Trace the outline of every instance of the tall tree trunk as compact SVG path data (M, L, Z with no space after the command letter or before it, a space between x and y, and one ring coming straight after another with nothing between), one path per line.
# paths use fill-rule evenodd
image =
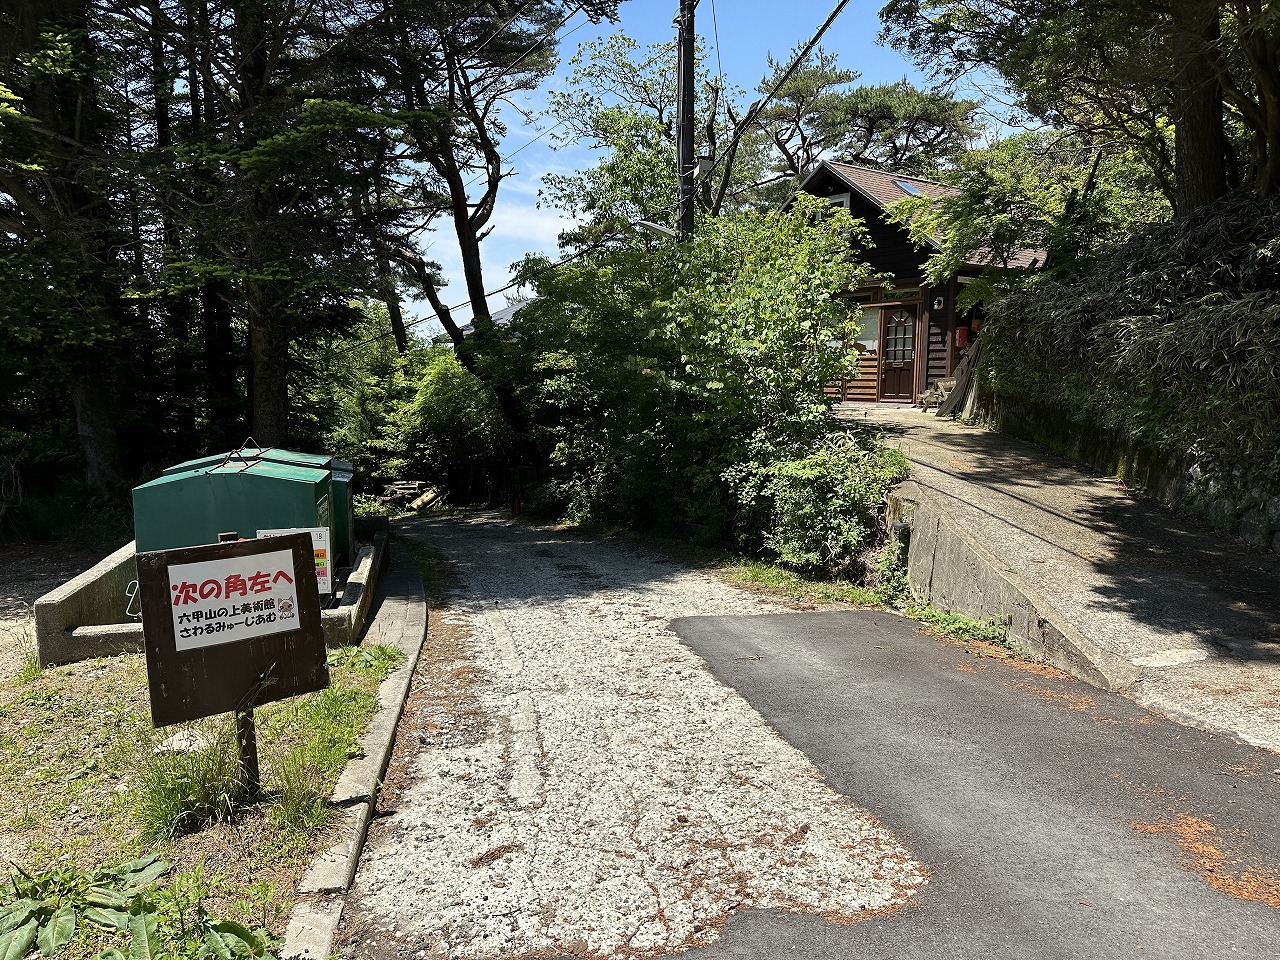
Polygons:
M1214 51L1220 36L1220 11L1217 3L1206 0L1178 0L1172 6L1174 25L1174 53L1177 59L1177 72L1174 79L1175 165L1177 182L1176 216L1181 219L1222 197L1226 191L1226 145L1222 88Z
M290 339L287 320L281 320L266 283L259 281L248 281L244 286L245 304L249 325L250 360L252 371L252 436L262 446L282 446L287 443L289 434L288 362Z
M407 332L404 321L400 298L388 258L384 255L379 258L380 285L382 289L383 299L387 307L391 327L398 353L404 355L408 349Z
M124 485L125 477L117 434L110 414L111 406L108 395L94 371L77 369L69 378L69 390L75 413L78 433L86 464L86 483L91 492L106 493L117 490Z
M232 329L232 314L229 299L231 289L226 280L216 279L207 282L201 290L201 305L203 352L210 443L217 449L233 446L245 438L246 423L236 390L237 357Z

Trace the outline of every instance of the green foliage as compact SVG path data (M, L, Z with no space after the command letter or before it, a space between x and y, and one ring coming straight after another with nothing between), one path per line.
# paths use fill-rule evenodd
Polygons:
M748 546L781 551L799 567L844 572L868 540L883 487L902 472L901 460L866 437L823 448L830 426L824 385L851 373L852 358L841 348L859 314L839 293L863 283L870 271L855 256L865 236L844 210L802 196L789 214L745 214L709 219L689 243L620 248L550 271L530 265L540 296L516 315L501 367L530 412L537 439L553 465L542 498L576 520L688 533L716 541L735 537ZM818 523L811 535L801 528Z
M1243 196L1207 208L1193 222L1152 225L1097 259L1090 271L1071 278L1036 278L998 303L983 334L986 351L985 381L996 395L1077 424L1101 426L1179 458L1191 452L1203 474L1204 493L1215 487L1280 489L1280 201Z
M888 0L881 12L887 40L941 79L952 81L977 71L1004 82L1017 115L1134 149L1169 201L1182 191L1179 182L1210 178L1216 196L1225 188L1222 143L1217 143L1225 113L1234 129L1235 156L1230 160L1243 187L1268 197L1280 186L1280 165L1275 164L1280 137L1280 114L1274 109L1280 64L1275 55L1280 23L1266 4L1187 3L1153 4L1139 0L1020 0L1016 3L985 0ZM1187 109L1188 101L1208 90L1213 98L1203 115ZM1174 120L1185 123L1184 138L1176 152L1170 138ZM1202 170L1188 159L1203 145L1212 159Z
M451 348L437 347L423 355L417 374L417 390L390 418L388 435L398 458L390 461L390 469L401 474L429 480L453 492L462 503L474 497L480 469L490 467L511 441L511 434L492 387L464 368Z
M147 912L146 891L172 868L154 853L116 867L85 871L70 866L58 866L45 871L29 873L17 867L11 867L9 881L12 897L0 905L0 956L9 960L21 960L34 945L43 957L54 957L63 952L76 934L78 926L86 923L103 930L124 931Z
M738 494L747 512L763 514L757 525L763 530L763 545L775 554L781 564L806 574L843 577L858 573L861 557L879 537L879 516L889 487L906 477L909 465L900 451L882 445L874 435L850 432L830 436L820 448L799 458L774 461L761 470L743 477Z
M264 798L244 797L234 725L219 717L182 726L190 742L174 749L155 750L147 744L129 798L143 843L165 841L216 821L235 817L251 802L264 804L267 815L278 830L311 832L320 827L328 818L327 800L334 780L350 758L359 754L359 734L377 706L376 694L347 682L335 682L325 690L259 711L257 719ZM399 651L373 646L335 651L332 666L366 677L375 686L403 659Z
M731 564L720 569L730 582L778 595L801 604L836 603L850 603L862 606L878 606L883 602L875 590L843 580L813 579L769 561L749 558L736 558Z
M760 121L772 149L772 168L787 175L787 189L823 158L906 173L930 174L963 151L981 130L977 118L978 101L959 99L945 91L919 89L905 79L888 84L854 85L860 74L840 67L836 56L818 47L778 90L772 101L760 112ZM769 73L757 88L764 95L776 88L791 61L781 62L769 57Z
M173 876L167 884L155 885L171 872L171 865L153 853L116 867L84 870L65 865L31 875L15 867L11 872L12 899L0 905L0 958L21 960L34 945L45 958L62 954L73 942L82 948L101 948L94 960L143 960L162 956L176 960L231 960L235 958L271 960L272 937L263 929L251 929L233 920L213 918L205 909L202 901L207 891L201 871Z
M990 299L1010 282L1009 265L1024 262L1029 250L1040 265L1060 272L1077 270L1142 226L1168 217L1170 209L1157 184L1132 150L1094 144L1085 138L1046 130L1015 135L962 156L954 169L945 172L945 179L959 193L938 198L918 197L901 201L893 207L894 219L908 226L914 240L923 247L940 240L942 248L926 263L930 282L941 284L970 264L985 263L990 267L982 281L967 288L965 305Z
M143 842L152 843L170 839L177 835L233 815L243 795L234 727L224 722L208 721L183 727L192 743L191 748L151 750L140 765L131 798Z
M927 624L940 635L964 642L984 642L1006 647L1015 653L1022 654L1021 649L1008 638L1006 627L996 620L981 621L949 611L941 611L929 606L908 605L905 609L906 614Z

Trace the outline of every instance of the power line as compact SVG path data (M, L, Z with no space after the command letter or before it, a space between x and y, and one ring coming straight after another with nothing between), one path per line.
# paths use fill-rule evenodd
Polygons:
M840 0L825 21L795 57L783 75L766 96L752 104L738 126L737 131L724 152L714 161L708 174L714 171L724 157L730 154L750 127L752 122L806 60L823 36L847 6L850 0Z
M713 25L713 33L715 45L717 63L718 77L721 89L723 90L725 75L721 58L720 41L718 33L718 25L717 12L715 0L711 0L711 5Z
M736 146L756 116L779 91L807 58L851 0L839 0L835 8L792 61L783 75L764 98L751 105L730 145L730 149ZM575 261L600 248L608 241L604 238L537 271L534 277ZM392 336L392 331L363 340L330 355L340 356L359 348ZM678 201L654 213L629 222L625 229L635 229L643 221L670 212L680 205ZM485 299L523 285L529 278L525 277L485 293ZM726 195L726 198L739 196L777 179L749 185ZM471 298L448 308L450 312L472 304ZM406 324L406 328L419 325L429 319L424 317ZM580 3L560 25L565 23L583 7ZM712 165L712 172L730 150L726 150ZM511 65L521 61L546 38Z
M498 288L486 291L484 295L486 301L492 297L526 284L531 279L578 260L603 247L618 230L597 241L536 271L532 275L513 280ZM390 331L386 333L378 334L330 353L330 358L342 356L357 349L393 336L395 332ZM632 220L621 229L636 229L642 221L668 213L679 204L672 204L667 207L653 213ZM469 298L446 308L450 313L472 304L473 300ZM405 329L416 326L427 321L431 317L423 317L405 324Z

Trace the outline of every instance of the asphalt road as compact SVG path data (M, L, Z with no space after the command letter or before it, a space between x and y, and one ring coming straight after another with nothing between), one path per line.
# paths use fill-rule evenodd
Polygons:
M751 909L732 915L718 944L685 954L702 958L928 958L1018 959L1280 957L1280 755L1169 722L1126 699L1072 681L1037 675L920 634L912 622L876 611L688 618L672 624L682 640L707 661L715 675L741 693L785 739L809 755L834 787L871 810L931 870L931 883L898 915L840 927L812 917Z

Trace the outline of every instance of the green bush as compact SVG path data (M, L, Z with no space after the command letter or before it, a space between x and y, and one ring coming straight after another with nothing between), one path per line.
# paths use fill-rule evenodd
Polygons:
M426 354L417 377L417 389L411 399L394 413L386 445L395 453L389 465L396 474L429 480L446 488L458 502L471 502L482 495L489 470L510 442L511 434L492 388L461 365L452 349L439 347Z
M816 451L793 459L776 460L755 471L744 469L740 495L748 511L760 517L763 547L774 553L782 565L810 576L843 577L858 574L862 556L879 539L879 519L888 489L908 474L908 462L898 450L883 445L875 436L862 432L832 434Z
M551 465L551 479L539 489L539 505L562 505L569 518L696 536L701 540L759 539L760 511L743 508L736 487L744 470L755 474L774 461L805 456L830 428L824 384L851 374L853 359L840 345L848 339L857 315L856 305L834 294L860 285L870 269L849 253L865 243L865 232L848 214L814 198L800 198L788 214L753 214L708 218L688 244L636 242L605 250L550 271L544 262L531 262L526 273L540 295L515 316L507 351L498 366L529 412L536 441Z
M997 396L1084 426L1103 427L1177 458L1193 453L1207 485L1280 490L1280 198L1235 197L1206 208L1193 219L1148 227L1077 275L1063 279L1037 278L995 304L984 332L984 383Z

